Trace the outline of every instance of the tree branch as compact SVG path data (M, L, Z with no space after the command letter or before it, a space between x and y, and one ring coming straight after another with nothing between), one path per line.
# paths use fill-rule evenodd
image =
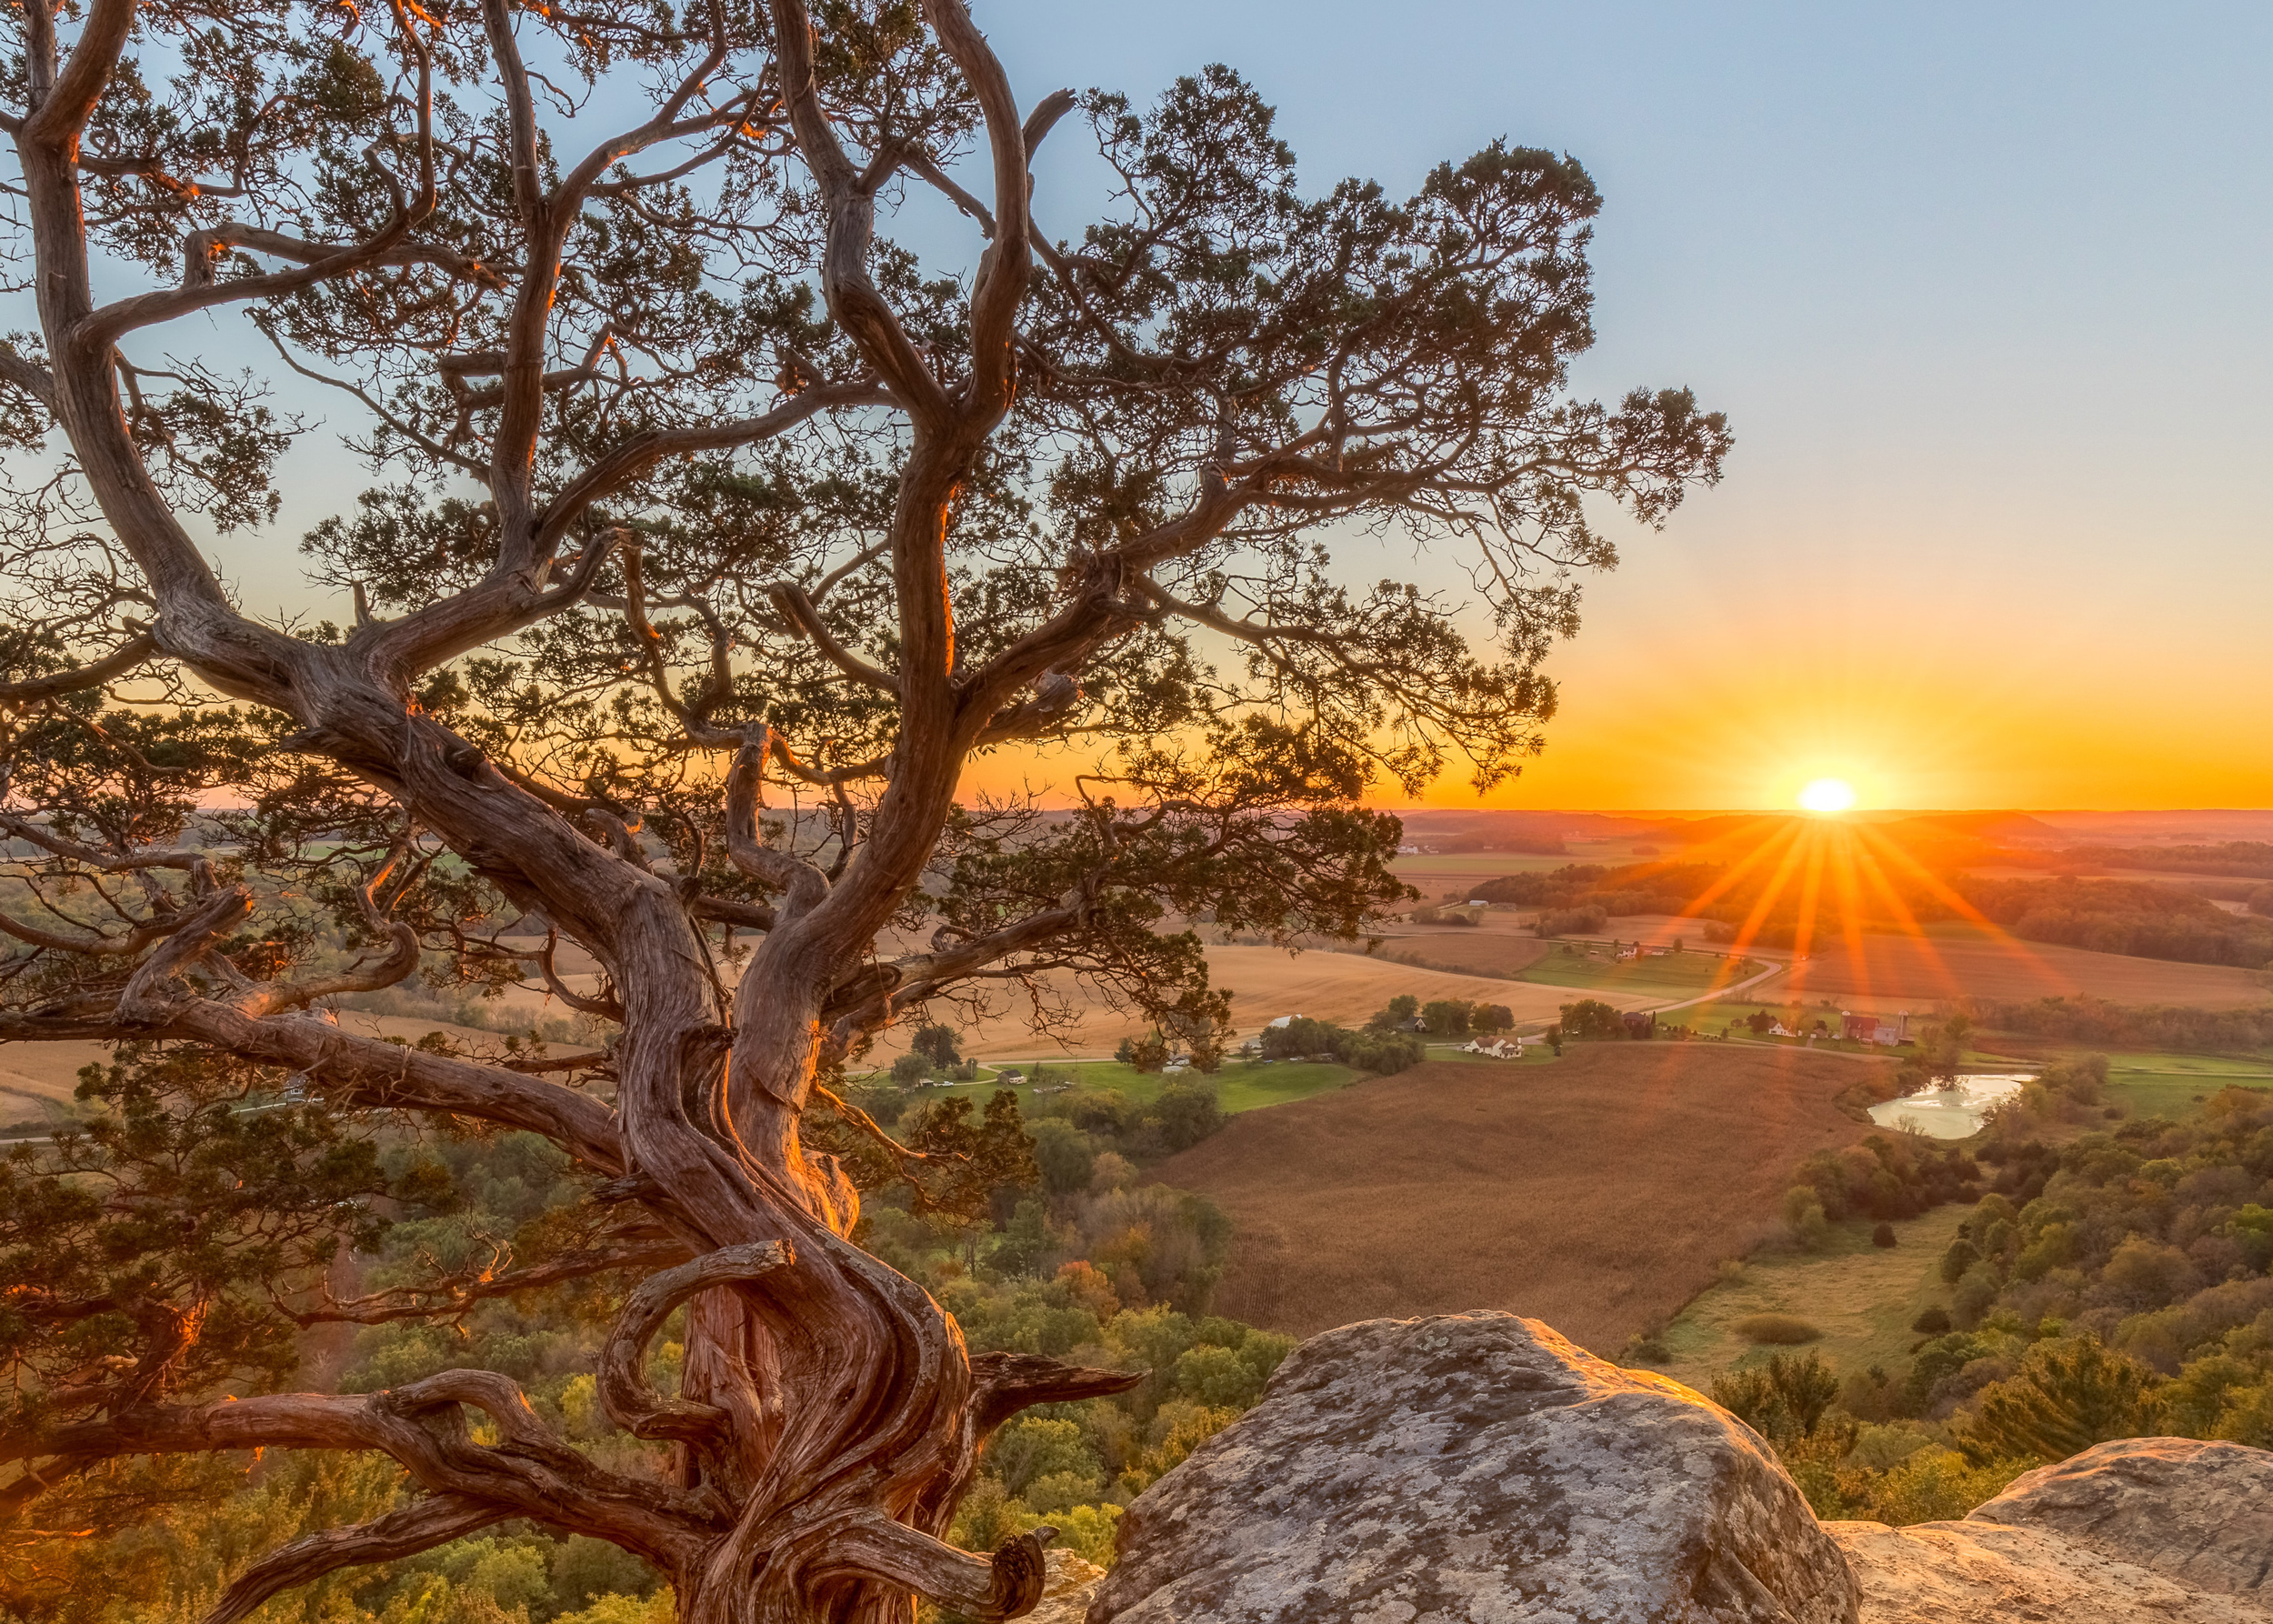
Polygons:
M281 1548L260 1559L231 1583L202 1624L235 1624L275 1595L345 1568L392 1560L429 1549L515 1515L509 1507L453 1493L432 1494L411 1507L364 1523L320 1531Z
M475 1271L426 1285L400 1287L342 1301L327 1300L322 1308L285 1311L302 1327L325 1323L372 1325L407 1319L456 1318L480 1302L616 1270L663 1268L686 1261L688 1247L676 1239L656 1239L573 1251L520 1269Z
M671 1313L682 1303L703 1290L748 1280L791 1265L794 1255L786 1242L764 1242L725 1247L651 1276L631 1292L596 1362L598 1391L604 1409L616 1425L638 1438L695 1439L727 1423L728 1412L708 1404L660 1398L647 1383L643 1369L646 1347Z
M14 683L0 684L0 706L22 712L38 703L68 692L82 691L106 684L160 653L155 641L147 632L137 632L113 652L91 665Z

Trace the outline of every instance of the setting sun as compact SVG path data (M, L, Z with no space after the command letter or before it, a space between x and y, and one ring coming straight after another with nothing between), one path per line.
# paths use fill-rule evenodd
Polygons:
M1852 786L1841 778L1819 778L1807 784L1797 797L1798 805L1807 811L1818 814L1834 814L1847 811L1854 807L1857 797Z

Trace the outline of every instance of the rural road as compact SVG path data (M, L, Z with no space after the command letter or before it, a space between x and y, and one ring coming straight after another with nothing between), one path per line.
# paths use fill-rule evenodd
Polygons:
M1789 968L1789 963L1776 963L1761 972L1743 981L1681 1000L1648 1007L1648 1013L1657 1014L1727 998L1762 983Z

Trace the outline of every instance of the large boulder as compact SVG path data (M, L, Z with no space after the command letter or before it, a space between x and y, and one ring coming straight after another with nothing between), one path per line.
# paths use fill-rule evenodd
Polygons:
M2062 1463L2027 1474L1961 1520L1894 1529L1870 1522L1828 1523L1825 1528L1845 1550L1863 1588L1863 1624L1971 1624L1979 1619L2040 1619L2073 1624L2273 1624L2273 1453L2232 1444L2145 1438L2099 1445Z
M2273 1604L2273 1452L2230 1443L2155 1437L2103 1443L2057 1465L2026 1474L1968 1516L1967 1521L2041 1529L2114 1559L2148 1569L2202 1592L2248 1596Z
M1303 1343L1275 1374L1261 1403L1141 1495L1119 1522L1119 1563L1096 1589L1087 1624L1853 1624L1858 1596L1846 1563L1764 1441L1721 1408L1672 1380L1597 1360L1537 1321L1488 1312L1345 1326Z

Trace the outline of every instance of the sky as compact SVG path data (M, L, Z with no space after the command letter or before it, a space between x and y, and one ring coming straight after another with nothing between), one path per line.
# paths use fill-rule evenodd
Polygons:
M1578 156L1607 197L1594 244L1598 342L1575 380L1589 395L1682 384L1730 416L1737 442L1721 486L1694 495L1661 534L1619 522L1622 568L1589 586L1585 629L1550 662L1565 695L1543 756L1488 805L1602 809L1786 807L1812 778L1847 777L1865 806L2087 807L2269 807L2273 797L2273 343L2266 300L2273 225L2273 6L1764 5L1416 0L1393 7L1306 0L1158 0L1139 8L1070 0L974 0L1026 103L1056 87L1106 85L1147 101L1176 74L1223 60L1274 101L1308 187L1357 173L1408 192L1433 165L1501 137ZM1036 212L1060 232L1078 226L1075 156L1043 153ZM1475 804L1457 773L1427 799Z
M1487 805L1561 809L1779 808L1816 778L1847 779L1865 807L2273 807L2273 332L2265 304L2273 218L2273 6L2255 5L1771 5L1412 0L1393 8L1327 0L971 0L1026 106L1056 87L1107 86L1148 102L1177 74L1227 61L1272 100L1310 189L1357 174L1409 193L1431 166L1500 138L1577 155L1606 195L1593 246L1598 341L1574 377L1587 396L1685 384L1731 420L1737 442L1721 486L1695 494L1660 533L1612 518L1624 565L1587 585L1585 628L1549 662L1564 696L1542 756ZM1098 211L1101 177L1069 121L1037 162L1036 214L1052 235L1073 236ZM252 596L314 515L291 497L280 526L215 548ZM972 781L996 790L1066 777L1069 764L995 758ZM906 231L968 230L938 204ZM1457 770L1425 799L1477 804ZM1343 563L1371 579L1370 542L1347 538ZM1449 557L1417 566L1429 585L1465 581Z

